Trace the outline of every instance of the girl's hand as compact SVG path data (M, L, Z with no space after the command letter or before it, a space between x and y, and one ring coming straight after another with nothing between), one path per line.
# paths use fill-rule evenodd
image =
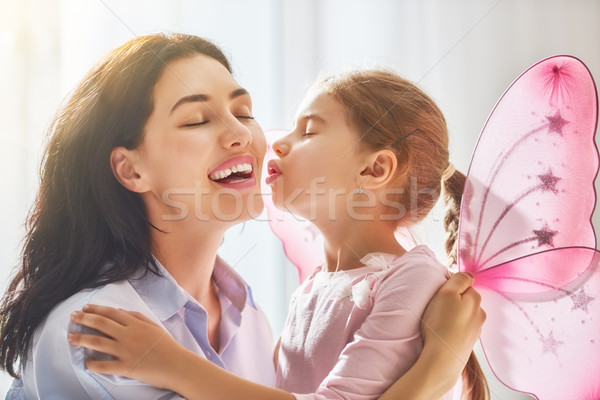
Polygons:
M480 335L482 326L486 318L486 314L480 306L481 298L472 286L473 278L465 273L457 273L452 276L438 291L432 299L424 313L421 326L424 343L424 348L433 347L438 355L443 355L449 363L456 364L456 370L458 374L462 371L476 342Z
M103 374L111 374L124 376L147 383L153 386L172 390L173 377L176 373L181 354L187 351L172 338L169 333L141 313L127 311L110 307L94 305L85 305L82 311L76 311L71 314L71 321L96 330L108 337L89 334L69 333L68 338L69 344L81 346L113 356L114 360L102 361L91 358L86 359L86 365L89 370Z

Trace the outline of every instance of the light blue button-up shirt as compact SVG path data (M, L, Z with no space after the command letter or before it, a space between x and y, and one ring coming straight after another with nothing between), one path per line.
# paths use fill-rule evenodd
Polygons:
M222 317L220 327L220 349L218 353L210 346L207 334L207 314L203 307L180 287L168 272L161 266L164 277L149 273L138 279L133 279L79 292L56 306L36 330L32 343L31 351L22 374L22 380L15 380L5 399L46 399L50 400L87 399L182 399L177 394L126 378L94 373L85 368L85 357L104 358L99 353L69 345L66 338L69 331L87 332L87 328L71 323L70 313L88 303L117 307L140 312L162 326L183 346L227 370L244 378L270 386L274 386L275 376L273 361L273 340L271 331L265 316L253 301L250 289L240 276L217 257L212 281L218 286Z

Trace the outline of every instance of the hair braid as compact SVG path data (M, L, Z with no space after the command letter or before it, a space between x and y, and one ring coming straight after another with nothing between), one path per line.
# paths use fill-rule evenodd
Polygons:
M455 171L450 177L443 182L443 196L446 206L446 212L444 218L444 226L447 232L445 247L447 255L451 265L457 263L458 259L457 249L458 241L458 232L461 201L466 179L465 175L459 171ZM474 353L472 351L466 365L462 373L463 383L463 389L462 400L486 400L490 398L489 388L486 379Z

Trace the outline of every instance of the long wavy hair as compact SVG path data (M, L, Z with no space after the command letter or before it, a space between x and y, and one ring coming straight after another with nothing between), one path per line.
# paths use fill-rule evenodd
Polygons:
M401 225L411 225L423 219L431 210L438 200L442 191L442 174L449 164L448 133L445 118L433 100L414 84L392 72L381 70L355 70L320 79L314 86L325 91L343 104L361 136L360 140L366 148L377 150L385 148L392 149L398 160L398 169L393 184L404 189L398 200L409 212L399 217L397 223ZM456 262L456 241L461 198L466 176L457 171L443 183L444 200L447 206L444 224L447 232L446 249L450 262ZM463 381L463 399L484 400L490 397L487 382L475 356L472 352L462 375Z
M150 224L141 196L124 188L113 175L110 163L110 152L116 147L137 148L144 135L144 127L153 109L153 87L171 61L201 54L214 58L232 72L227 58L215 44L195 36L179 34L154 34L136 38L113 50L84 77L66 103L58 112L49 129L49 141L42 162L39 192L27 220L26 233L19 265L2 300L0 312L1 334L0 355L3 369L16 378L16 367L18 361L26 362L33 334L40 323L56 305L82 289L92 288L129 278L141 268L148 272L160 274L151 252Z

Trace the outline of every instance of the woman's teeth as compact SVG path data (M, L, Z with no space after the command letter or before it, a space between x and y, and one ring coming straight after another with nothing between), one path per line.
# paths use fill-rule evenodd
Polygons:
M233 174L239 173L240 174L250 174L252 171L252 165L248 163L244 163L242 164L238 164L230 167L226 169L217 171L209 175L209 178L213 180L221 180L226 178Z

